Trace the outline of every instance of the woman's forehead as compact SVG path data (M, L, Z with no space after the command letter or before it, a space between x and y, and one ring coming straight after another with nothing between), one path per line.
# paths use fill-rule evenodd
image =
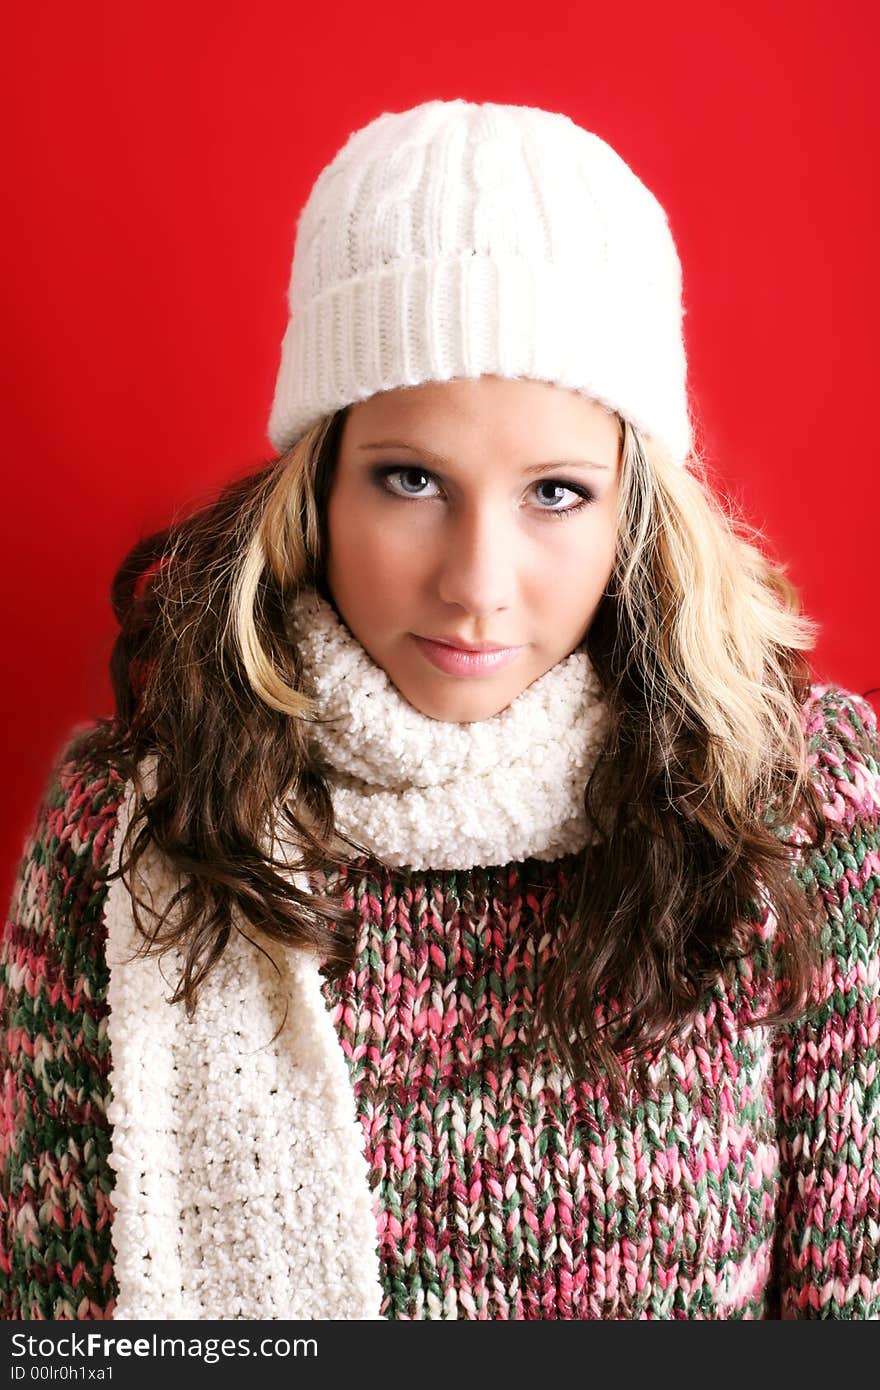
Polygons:
M394 440L443 452L444 445L467 447L472 443L525 455L577 452L588 444L611 447L622 433L619 419L607 406L575 391L547 382L482 376L403 387L376 394L348 408L343 437L351 447Z

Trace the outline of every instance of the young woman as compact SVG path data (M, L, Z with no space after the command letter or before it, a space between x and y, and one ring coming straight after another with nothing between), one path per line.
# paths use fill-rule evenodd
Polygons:
M693 441L682 334L681 269L664 210L613 149L557 112L454 100L383 115L352 136L316 181L298 224L285 340L269 431L280 456L197 513L133 548L114 581L116 715L77 732L60 757L23 859L2 944L3 1094L0 1284L5 1318L870 1318L880 1316L877 1023L880 892L880 736L866 698L810 678L815 631L785 573L716 499Z

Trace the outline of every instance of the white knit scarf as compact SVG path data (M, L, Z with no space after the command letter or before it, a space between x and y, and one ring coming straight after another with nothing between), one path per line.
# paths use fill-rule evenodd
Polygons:
M285 950L266 939L252 945L253 931L240 921L200 991L193 1019L168 1002L185 963L181 951L140 957L127 878L110 881L106 904L111 1099L110 1103L114 1270L119 1287L115 1319L378 1319L382 1297L375 1211L347 1064L322 993L318 957L304 949ZM391 863L461 867L505 863L529 855L550 860L585 842L581 803L585 778L599 741L601 713L586 653L576 651L518 696L507 709L485 721L453 726L423 716L405 701L319 595L306 590L297 597L304 668L326 713L341 717L336 730L318 730L340 826ZM179 884L152 848L140 870L138 896L160 912ZM129 781L118 819L110 868L115 871L135 798ZM148 762L142 769L149 789L154 773Z
M322 718L334 721L311 726L312 747L328 773L337 825L350 837L370 847L387 865L442 869L500 865L530 857L551 861L582 848L591 839L583 805L584 788L604 735L606 708L597 676L583 644L521 692L504 710L479 722L453 723L431 718L410 705L341 620L333 606L312 588L298 592L289 611L291 630L301 656L307 692L317 697Z

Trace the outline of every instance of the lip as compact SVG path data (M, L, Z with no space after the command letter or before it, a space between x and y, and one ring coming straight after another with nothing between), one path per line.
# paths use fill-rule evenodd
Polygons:
M476 676L490 674L512 662L523 648L519 646L482 651L470 651L413 634L413 638L423 654L434 666L448 674L462 676Z
M422 639L463 651L473 653L495 652L514 649L508 644L498 644L489 642L477 643L470 643L454 639L438 638L432 638L427 634Z

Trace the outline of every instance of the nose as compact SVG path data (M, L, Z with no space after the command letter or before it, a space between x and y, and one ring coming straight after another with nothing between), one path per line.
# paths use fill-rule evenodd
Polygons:
M469 507L450 517L443 529L440 555L436 565L435 590L444 602L457 605L475 616L487 615L511 605L514 598L516 551L513 520L497 504Z

